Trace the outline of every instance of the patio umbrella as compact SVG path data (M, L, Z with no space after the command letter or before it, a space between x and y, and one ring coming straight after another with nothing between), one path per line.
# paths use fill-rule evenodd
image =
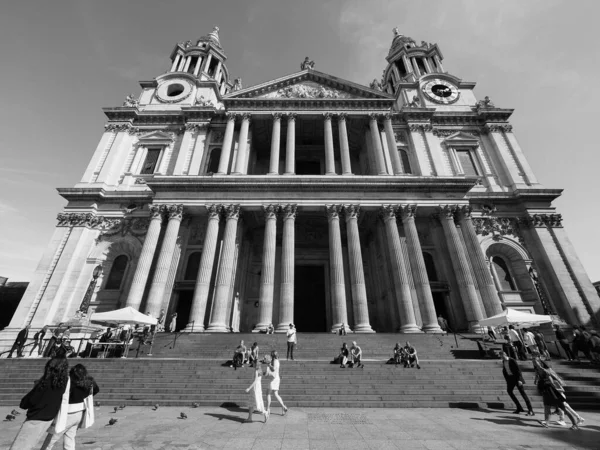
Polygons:
M124 324L135 325L157 325L157 319L143 314L131 307L126 307L117 310L100 313L96 313L92 314L90 321L94 323L122 325Z
M506 310L499 314L479 321L479 326L505 326L512 325L516 328L531 327L537 326L543 323L552 323L552 317L548 315L540 315L516 310L508 307Z

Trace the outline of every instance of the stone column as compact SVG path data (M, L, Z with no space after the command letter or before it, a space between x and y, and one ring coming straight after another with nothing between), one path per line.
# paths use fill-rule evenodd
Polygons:
M377 166L376 170L378 175L387 175L383 153L382 144L381 142L379 129L377 119L378 121L378 115L374 113L369 115L370 119L369 122L371 135L375 156Z
M210 282L213 270L216 249L218 240L220 215L223 209L222 205L206 205L208 212L208 221L202 251L201 259L195 285L189 321L184 331L196 331L200 332L204 331L204 320L210 287Z
M332 113L324 113L324 133L325 155L326 175L336 175L335 169L334 148L333 140L332 123L331 124L332 117Z
M148 296L146 311L150 313L153 317L158 317L164 299L165 289L171 266L183 213L183 205L169 205L165 207L168 215L168 222L166 231L164 235L157 263L155 268L154 275Z
M384 127L386 135L386 139L391 161L394 175L402 174L403 172L402 162L401 161L396 142L392 125L392 115L393 114L389 113L384 116Z
M142 300L158 241L161 229L162 219L162 207L157 205L150 205L150 223L138 261L134 277L129 292L126 305L139 310Z
M218 171L217 173L223 175L228 173L228 168L230 159L236 116L238 115L235 113L226 113L227 122L219 164Z
M199 55L194 69L194 76L198 76L202 63L203 59L202 56Z
M502 305L493 279L484 254L479 242L471 217L471 206L461 206L460 211L459 218L468 256L471 262L479 290L485 310L485 315L488 317L502 313Z
M186 72L188 71L190 63L191 63L191 56L188 56L186 59L186 61L183 68L183 71Z
M338 330L342 324L348 324L346 304L346 298L344 273L342 247L339 220L340 205L326 205L329 227L330 272L330 278L332 298L332 331Z
M295 126L296 114L292 113L287 114L288 120L286 151L285 175L295 175Z
M273 113L273 125L271 142L270 163L269 175L279 175L280 144L281 124L281 113Z
M171 72L175 72L178 64L179 64L180 58L181 58L181 54L178 53L175 58L172 65L171 70Z
M293 323L294 315L294 277L295 255L295 222L297 207L295 204L289 204L282 207L283 223L282 255L281 260L281 279L280 296L279 323L277 326L277 332L286 332L289 328L289 324Z
M456 275L461 297L470 329L474 332L479 332L480 328L478 321L484 318L481 310L476 291L473 278L470 272L465 250L462 246L458 232L454 223L454 214L456 210L456 206L444 205L440 207L440 219L447 242L453 268Z
M212 58L213 55L209 53L205 61L204 66L202 70L203 72L208 73L208 69L209 69Z
M346 223L349 257L350 275L354 316L354 332L369 333L373 332L370 324L366 289L363 264L358 225L358 218L360 210L360 205L348 205L344 207Z
M248 133L251 116L252 115L248 113L244 113L242 116L242 122L239 135L239 142L238 149L234 174L239 175L245 174L247 170L246 166L247 166L248 155L249 151L248 146Z
M396 207L392 205L386 205L381 208L380 214L385 226L386 236L390 252L393 273L395 277L394 283L401 324L399 331L406 333L417 333L421 331L416 324L415 316L412 304L410 288L407 271L404 263L404 259L398 230L396 220Z
M208 332L228 332L229 330L226 322L227 318L227 306L231 299L229 295L231 288L231 283L233 270L238 222L240 214L240 205L227 205L225 212L227 218L223 240L223 245L221 255L221 260L217 276L215 288L215 296Z
M434 59L436 63L437 67L439 73L444 73L444 69L442 65L441 61L438 55L434 55Z
M273 322L273 307L274 287L275 267L276 245L276 230L277 214L279 209L279 205L269 205L263 206L265 221L265 226L263 248L263 257L261 275L261 280L259 298L259 318L254 330L256 332L266 329L269 324Z
M425 332L441 332L437 319L436 313L423 255L415 222L416 205L405 205L400 208L402 220L414 282L419 302L419 307L421 314L421 319L423 324L422 329Z
M342 175L352 175L349 147L348 137L346 123L347 115L343 113L338 115L338 123L339 135L340 149L342 168Z

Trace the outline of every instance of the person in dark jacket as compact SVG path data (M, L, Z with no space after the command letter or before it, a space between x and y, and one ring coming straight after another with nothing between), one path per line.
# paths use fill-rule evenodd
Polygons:
M13 351L17 350L17 357L24 357L22 352L28 338L28 334L30 325L26 325L18 334L12 347L7 358L12 358Z
M64 450L75 450L75 436L85 413L85 406L84 401L90 394L97 395L99 391L99 387L93 378L89 376L86 367L82 364L78 364L71 369L69 376L71 381L69 397L69 405L68 416L65 430L61 432L55 432L54 427L50 429L41 450L48 450L52 449L56 442L64 435L64 442L63 446Z
M43 341L48 328L49 327L45 326L43 328L34 334L34 344L31 350L29 355L31 356L33 352L37 347L38 349L38 355L41 356L43 351L44 343Z
M63 358L53 358L46 363L44 374L31 391L21 400L20 408L27 410L26 418L9 450L29 450L35 448L38 441L47 430L59 412L63 395L65 391L69 377L69 368L67 360Z
M513 391L516 386L525 401L528 410L527 415L533 416L534 414L531 403L523 387L524 381L520 368L516 360L508 356L506 352L502 352L503 374L507 384L507 392L516 406L516 410L512 413L517 414L525 412Z
M54 351L57 343L59 339L61 332L60 330L62 323L57 326L57 327L53 332L53 333L43 353L44 357L50 357L52 352Z
M568 360L571 361L574 359L574 356L565 333L560 329L559 325L554 325L555 331L555 336L557 340L563 349L566 355Z

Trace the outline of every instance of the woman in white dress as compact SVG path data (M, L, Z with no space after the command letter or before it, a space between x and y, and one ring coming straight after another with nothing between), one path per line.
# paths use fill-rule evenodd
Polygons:
M280 363L278 357L278 353L275 351L271 351L271 362L266 371L265 375L272 378L267 393L267 418L270 416L271 395L274 395L276 399L281 405L283 410L282 415L285 415L289 409L284 405L283 401L279 395L280 378L279 373Z
M262 395L262 376L260 362L256 362L255 367L253 383L245 390L249 394L248 409L248 417L245 422L253 422L253 412L256 411L264 415L264 422L268 421L268 415L266 409L265 411Z

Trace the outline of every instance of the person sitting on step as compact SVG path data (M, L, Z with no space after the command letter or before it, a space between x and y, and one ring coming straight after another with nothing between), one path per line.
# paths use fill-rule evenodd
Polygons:
M361 348L357 345L356 341L354 341L353 340L351 350L350 348L351 363L350 368L354 367L356 364L358 368L364 368L364 366L361 361L362 357L362 352Z
M345 368L348 361L349 354L349 350L346 343L344 342L340 351L340 353L338 357L338 361L340 362L340 368Z
M266 330L266 334L273 334L274 332L274 327L272 323L270 323L267 328Z
M398 364L403 362L404 358L404 351L403 349L397 341L393 350L393 359L396 366L398 366Z
M243 340L241 340L239 345L236 348L234 352L233 358L233 362L232 366L236 369L238 368L236 367L241 367L244 363L246 359L247 348L246 347Z
M417 369L420 369L419 361L417 352L415 348L407 341L404 350L405 354L404 367L414 367L416 363Z
M251 367L255 366L258 361L259 357L259 347L257 343L258 342L254 342L249 352L248 353L248 358L249 366Z

